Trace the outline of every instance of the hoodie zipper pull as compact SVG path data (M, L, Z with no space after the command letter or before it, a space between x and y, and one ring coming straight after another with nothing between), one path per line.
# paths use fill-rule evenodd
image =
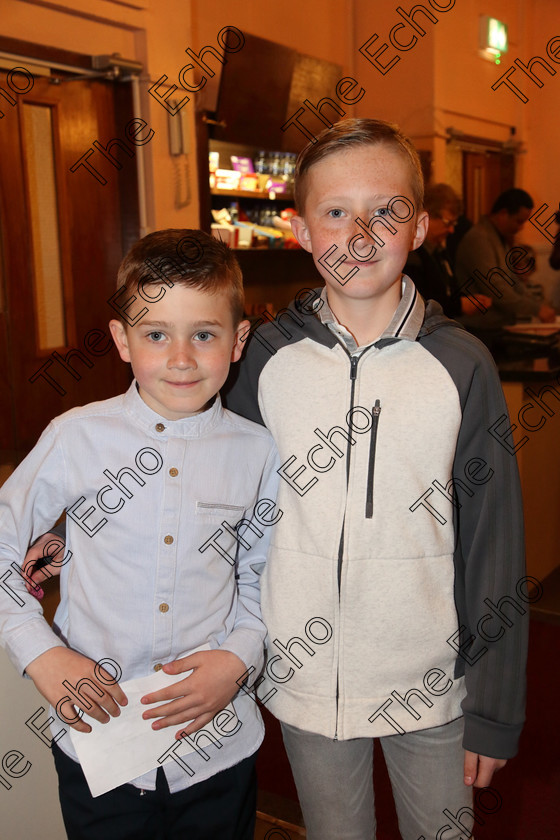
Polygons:
M352 381L356 380L357 376L357 368L359 356L351 356L350 360L351 364L350 371L350 380Z
M373 516L373 484L375 464L376 446L378 425L381 408L380 401L377 399L372 409L372 423L370 437L370 445L366 497L366 501L365 518L371 519Z

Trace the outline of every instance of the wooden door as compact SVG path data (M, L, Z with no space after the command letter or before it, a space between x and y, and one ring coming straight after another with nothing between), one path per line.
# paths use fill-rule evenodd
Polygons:
M15 105L0 101L4 116L0 121L0 385L3 408L0 435L0 463L16 464L33 445L51 418L76 405L113 396L125 390L130 380L127 366L119 361L106 325L115 314L108 301L115 289L117 267L128 244L121 232L126 228L128 239L137 239L137 222L130 224L130 198L127 207L127 219L123 227L122 200L123 189L136 200L135 158L114 147L111 153L123 163L120 170L92 146L96 139L106 147L111 138L124 138L124 126L131 117L129 91L105 81L82 79L53 84L49 78L35 78L30 92L19 94ZM90 148L96 153L89 158L107 183L103 184L84 166L74 166ZM9 91L6 73L0 71L0 88Z
M495 200L501 192L514 186L515 170L515 159L513 155L490 151L463 152L463 180L464 214L476 224L481 215L488 214Z

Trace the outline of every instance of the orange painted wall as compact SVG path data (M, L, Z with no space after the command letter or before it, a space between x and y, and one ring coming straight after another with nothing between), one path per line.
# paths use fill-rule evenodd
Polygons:
M530 43L518 57L526 63L535 55L544 57L557 73L553 76L537 66L535 70L542 80L544 86L540 89L527 78L521 88L530 100L527 104L518 103L517 108L521 111L528 153L523 158L523 183L531 193L537 208L545 202L553 209L557 209L560 198L560 168L558 155L560 144L560 64L555 64L546 54L546 44L555 36L560 37L560 4L555 0L540 0L536 13L532 16L528 30L530 34ZM535 245L541 245L548 252L550 246L547 240L533 227L526 238ZM515 98L512 93L508 92L509 98Z
M403 19L395 12L398 3L373 3L366 0L356 0L355 40L356 76L368 93L357 106L356 116L381 118L397 123L417 144L419 148L430 148L425 136L431 135L433 122L432 107L434 84L434 32L436 27L443 25L425 22L426 35L418 36L418 41L410 50L399 53L388 41L389 31ZM368 59L358 50L376 35L370 47L365 46L364 51L373 54L387 43L387 48L376 58ZM397 62L384 73L372 61L388 66L396 57ZM399 29L403 44L410 40L410 35Z
M192 0L193 37L201 44L211 43L217 31L225 26L232 25L259 37L278 42L304 53L345 66L351 42L350 22L353 2L349 0L303 0L299 3L281 4L266 4L259 0L243 0L237 4L228 0ZM257 83L259 79L247 79L247 86Z
M504 86L494 91L491 87L518 57L526 63L535 55L546 57L546 44L555 35L560 35L560 6L556 0L459 0L445 13L435 8L453 0L441 0L433 6L426 0L423 4L437 20L435 24L420 12L414 19L425 31L424 36L407 26L396 33L403 44L417 36L417 41L408 51L399 53L390 44L379 60L386 63L395 55L401 60L384 75L358 53L359 47L376 33L378 37L370 48L371 53L388 41L389 30L404 19L395 12L398 5L355 0L356 76L368 92L357 108L358 116L377 116L398 122L421 148L431 148L434 155L432 175L435 181L451 179L453 174L445 140L446 128L451 127L479 137L505 141L510 137L510 127L516 127L515 139L523 141L526 152L517 158L517 185L530 191L537 207L546 201L550 206L560 198L560 174L557 159L557 147L560 137L560 66L547 59L556 72L554 76L536 68L545 85L540 89L518 71L516 76L530 101L524 104ZM508 24L510 46L499 67L482 59L478 54L479 18L482 14L494 16ZM523 237L546 250L549 244L536 229L528 225ZM401 7L408 12L417 3L401 2Z

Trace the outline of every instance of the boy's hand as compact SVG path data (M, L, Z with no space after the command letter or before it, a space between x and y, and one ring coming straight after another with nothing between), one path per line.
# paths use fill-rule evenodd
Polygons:
M65 546L64 541L58 536L52 533L47 533L40 537L28 551L23 564L23 571L26 576L25 582L27 591L40 600L44 595L44 590L38 585L45 580L59 574ZM47 556L53 557L51 561L40 569L35 570L36 562Z
M476 787L486 787L490 785L494 772L502 768L506 765L507 761L488 757L465 750L464 771L464 783L469 786L473 785Z
M245 664L234 654L228 651L213 650L198 652L163 666L163 670L168 674L177 674L193 669L193 674L163 689L144 696L141 701L144 705L167 700L173 701L143 713L143 719L161 718L152 724L152 728L156 729L183 724L187 721L193 720L189 726L176 732L175 736L178 740L184 735L190 735L207 724L220 711L226 707L239 689L237 682L247 671Z
M26 670L39 691L54 708L65 698L70 698L62 703L57 711L61 720L80 732L91 732L91 727L80 718L78 710L82 710L100 722L105 723L120 714L119 706L126 706L128 701L122 690L111 674L90 659L68 648L56 647L45 652L30 663Z

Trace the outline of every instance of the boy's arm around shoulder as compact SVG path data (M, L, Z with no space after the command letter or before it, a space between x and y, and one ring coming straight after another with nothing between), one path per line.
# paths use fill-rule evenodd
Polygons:
M455 521L457 530L455 554L456 583L455 592L459 618L459 633L447 641L458 654L458 670L464 669L467 692L463 705L465 720L464 748L470 752L505 760L515 755L524 720L525 702L525 677L529 613L525 564L522 498L516 457L507 432L510 426L507 409L496 367L485 347L465 332L462 337L466 355L458 378L462 407L462 421L456 449L453 472L456 496Z
M236 569L238 600L234 626L233 630L219 649L235 653L249 669L254 668L249 680L250 684L257 678L264 664L264 641L266 637L266 628L262 620L260 602L260 580L267 559L274 526L281 518L283 514L276 503L279 479L278 470L280 463L276 447L270 437L269 453L257 484L256 501L247 526L241 525L238 532L240 536Z
M21 569L29 542L47 530L65 508L64 492L66 463L54 425L50 424L44 432L35 447L7 480L0 490L0 638L10 659L19 672L23 673L30 662L52 647L66 647L43 618L40 603L26 590L26 579Z

